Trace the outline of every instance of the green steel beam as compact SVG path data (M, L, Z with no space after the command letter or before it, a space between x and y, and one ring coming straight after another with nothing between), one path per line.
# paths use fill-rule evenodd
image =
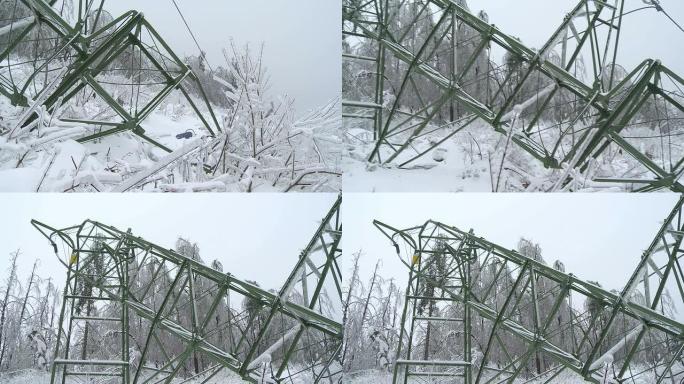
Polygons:
M471 339L473 323L490 325L480 331L485 332L481 360L471 366L465 365L464 373L473 375L463 383L485 383L537 378L550 381L563 370L570 369L588 381L600 383L606 374L619 383L629 379L639 380L649 375L659 383L684 375L684 362L681 351L684 346L684 325L663 313L663 301L665 294L678 305L684 304L684 272L682 265L681 243L684 235L684 195L678 202L643 255L636 269L621 292L612 292L501 246L449 225L429 220L421 226L404 229L398 229L376 220L374 224L393 244L401 260L409 270L405 304L402 314L397 358L403 362L394 366L394 383L408 382L408 365L427 366L433 361L445 360L439 356L417 356L414 322L424 317L415 311L423 302L457 310L469 322L463 334ZM644 361L636 358L650 351L659 355L652 363L662 368L646 370L637 367ZM594 303L599 310L596 314L583 313L571 304L578 299ZM513 350L501 340L511 336L527 347L524 352ZM491 354L495 351L506 358L501 369L491 366ZM431 298L420 293L428 284L435 287ZM561 324L558 316L562 307L570 312ZM532 361L537 363L536 372L526 372ZM462 283L459 288L445 282L454 279ZM465 270L466 265L469 270L468 279L456 272ZM541 365L542 361L552 362L544 371ZM532 318L532 323L523 322L520 318ZM441 370L441 376L455 372ZM435 269L440 262L448 267ZM541 301L549 303L542 311ZM618 332L616 324L624 324ZM561 333L568 337L563 343ZM447 268L452 264L459 268Z
M684 81L656 61L647 60L624 79L616 83L614 61L618 50L625 2L618 0L605 2L582 0L570 11L541 49L533 50L470 12L454 0L412 0L402 2L402 7L421 7L416 17L432 18L424 40L415 47L409 46L406 38L418 23L394 27L396 15L387 15L389 6L378 1L344 0L343 5L343 36L372 44L389 53L405 67L392 68L401 77L399 89L392 91L396 98L391 106L373 110L374 116L381 115L383 119L374 121L374 143L368 160L387 163L398 160L400 167L404 167L437 147L466 126L482 120L496 131L509 136L516 145L549 168L559 169L560 179L551 188L567 188L573 177L571 170L586 172L591 160L599 157L611 146L619 148L635 159L649 173L641 178L646 185L636 190L669 189L684 193L684 187L678 180L683 171L684 156L673 152L672 167L649 158L649 154L624 139L628 134L621 132L644 106L634 103L645 95L653 96L681 111L681 103L662 88L661 74L668 77L680 89L684 89ZM511 71L495 91L493 98L478 100L461 82L478 56L489 53L489 44L495 44L523 64L521 77L513 80ZM439 69L424 53L427 49L460 52L454 37L456 23L472 30L479 40L463 68ZM466 110L465 123L447 129L448 134L437 142L422 145L426 148L415 148L414 141L428 133L422 132L427 125L440 126L437 115L445 106L457 104ZM555 105L551 102L571 95L576 98L574 110L554 124L562 132L556 137L542 138L542 129L537 127L547 109ZM591 52L590 79L586 83L571 72L585 51ZM416 81L433 86L442 94L435 102L427 103L421 99L415 86ZM418 112L404 112L402 96L410 89L415 91L423 106ZM550 84L531 99L522 102L519 98L522 90L542 78ZM514 116L528 108L530 112L524 127L518 130ZM388 58L383 58L382 67L377 60L376 78L387 82L385 63ZM568 136L578 124L586 132L577 142ZM602 182L623 183L624 178L609 180L597 176L593 181ZM398 158L407 148L414 148L416 155ZM549 56L558 47L561 51L559 62ZM452 21L452 30L441 28L448 16ZM345 107L360 107L356 101L347 100ZM355 52L346 52L346 60L356 60ZM400 131L401 126L412 121L419 122ZM375 97L388 90L375 88ZM397 116L404 114L408 117L399 123ZM505 94L503 89L512 85L512 92ZM427 7L435 16L422 14ZM442 42L450 39L449 48ZM608 28L602 35L596 31ZM563 133L563 124L570 125ZM486 72L484 76L492 76L493 72Z
M81 138L80 142L88 141L124 131L128 131L170 153L170 149L145 135L140 123L175 89L180 90L211 136L222 129L205 92L198 79L140 13L129 11L97 30L88 31L82 19L72 28L52 6L55 1L39 0L14 0L34 12L36 18L49 27L64 43L58 52L70 49L76 53L74 61L65 64L58 61L58 55L54 54L40 66L21 89L13 85L11 89L0 88L2 94L8 97L16 104L28 106L30 97L27 93L29 83L51 63L64 65L69 69L58 86L42 104L49 111L54 112L55 105L66 103L88 84L122 120L113 128ZM166 87L149 101L147 105L132 115L100 85L96 77L105 70L107 65L124 51L138 47L167 81ZM141 43L138 37L144 29L169 55L173 64L182 70L181 76L172 76ZM205 118L182 84L190 80L200 90L200 98L209 112L211 119L211 123ZM6 59L37 23L33 22L12 40L8 47L0 56L1 61ZM75 122L92 123L90 119L69 119ZM113 30L112 34L103 39L104 33ZM100 3L98 14L104 4ZM84 5L79 2L79 10Z
M58 340L52 372L52 383L65 383L68 376L82 372L84 367L97 374L117 374L123 383L168 382L175 378L189 378L183 369L201 364L205 368L208 361L236 372L249 381L256 382L268 366L266 376L275 382L308 376L314 382L341 375L340 366L334 362L339 359L342 325L322 309L322 298L341 297L341 273L337 262L341 254L340 243L342 232L340 212L341 200L339 196L301 253L294 268L278 293L271 292L160 246L132 234L92 220L64 229L56 229L35 220L31 223L49 240L57 254L59 242L67 251L67 257L59 258L68 269L59 322ZM84 306L94 313L87 316L104 318L108 312L120 313L119 340L114 342L121 352L112 360L98 359L89 348L89 340L74 340ZM241 326L238 310L229 303L239 297L256 309L255 316ZM218 325L214 317L219 308L228 309L228 321ZM129 347L133 340L141 353L137 361L130 363ZM162 359L163 367L154 369L146 364L154 351L156 360ZM174 356L170 348L178 343L184 347L183 353ZM221 342L217 335L226 332L231 336ZM230 340L239 336L242 341L236 344ZM111 366L120 367L120 371L111 371ZM179 317L180 313L187 313L189 318ZM199 311L201 302L208 306Z

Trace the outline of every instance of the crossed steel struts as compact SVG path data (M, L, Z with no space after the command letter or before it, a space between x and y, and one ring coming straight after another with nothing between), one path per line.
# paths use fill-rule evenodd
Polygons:
M559 169L560 177L549 189L576 189L572 182L587 170L591 162L612 146L635 158L640 168L621 178L607 178L600 175L589 175L594 181L626 184L638 192L667 188L683 193L684 187L678 180L683 172L684 153L668 142L658 159L642 147L655 138L668 141L682 128L672 112L684 114L684 80L657 61L647 60L626 76L617 73L616 59L624 11L623 0L602 1L580 0L540 50L533 50L489 24L485 15L475 16L457 0L412 0L401 2L399 6L388 0L344 0L343 35L346 39L365 42L364 48L373 47L374 51L359 53L349 49L342 58L350 63L369 63L373 68L372 100L344 100L346 120L369 119L373 122L374 145L368 160L407 166L439 146L465 128L477 123L486 123L549 168ZM504 50L510 63L517 63L516 71L489 60L493 45ZM411 22L398 20L402 11L413 7L418 11ZM624 129L641 124L654 126L654 132L636 133ZM657 110L654 121L644 121L639 114L654 105ZM588 81L581 80L579 64L587 66ZM436 132L442 136L423 144L419 140ZM437 57L449 57L448 65L437 67ZM394 100L386 100L385 91L392 89ZM391 58L400 63L396 68L386 65ZM428 34L420 42L414 39L415 35L423 36L426 29ZM592 58L590 62L581 61L582 55ZM467 36L464 42L458 36Z
M642 257L638 266L621 292L609 291L564 272L562 264L551 267L532 257L528 257L446 224L430 221L421 226L399 230L378 221L373 222L391 241L410 271L393 379L395 383L427 378L448 382L479 383L511 382L516 379L552 381L565 370L573 371L589 382L620 382L631 379L660 383L677 381L684 377L684 324L672 319L665 303L671 300L677 306L684 304L684 273L681 246L684 227L682 216L684 196L677 204ZM446 337L448 345L433 346L441 342Z
M0 92L11 100L13 104L27 107L26 120L21 123L26 125L37 118L39 108L52 113L66 104L82 91L86 90L103 100L116 116L116 120L98 120L97 115L91 119L63 119L64 121L104 127L101 131L81 138L77 141L83 142L125 131L129 131L163 150L170 152L168 148L146 135L141 124L175 88L180 90L210 136L221 130L220 125L197 77L139 12L130 11L99 27L98 22L102 16L104 1L100 0L98 8L91 7L95 3L79 0L78 19L73 27L53 7L57 0L14 0L15 9L30 13L28 17L16 16L0 35L7 47L0 54L0 61L8 60L7 71L12 69L10 58L20 44L31 44L28 38L31 31L45 27L45 33L53 33L55 37L44 39L51 42L55 40L54 53L44 58L36 59L33 73L19 86L12 77L4 74L0 75ZM140 82L135 100L126 101L111 94L104 85L107 81L102 78L105 73L122 71L112 66L112 61L121 58L124 53L130 56L132 65L146 63L151 68L138 67L138 73L131 76L131 86L135 88L134 77L139 83L144 76L150 77L149 73L155 72L154 84L162 88L148 97L140 103ZM203 102L211 117L211 124L203 115L187 91L188 80L199 90ZM34 96L28 94L36 88Z
M226 367L251 382L295 380L313 382L339 380L341 373L338 359L342 340L342 328L331 308L335 302L341 303L341 275L337 262L341 252L340 195L300 255L294 268L279 291L268 291L251 282L240 280L229 273L223 273L220 265L205 266L195 258L182 255L110 226L89 220L79 225L58 230L34 220L32 224L48 238L57 253L59 246L68 254L64 262L68 269L52 371L51 383L64 383L68 380L103 377L123 383L148 383L169 382L175 378L209 380Z

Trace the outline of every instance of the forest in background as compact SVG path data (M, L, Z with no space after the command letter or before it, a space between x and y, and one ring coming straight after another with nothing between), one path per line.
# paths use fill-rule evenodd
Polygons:
M371 265L367 256L361 250L353 255L353 264L345 284L344 299L345 338L343 364L347 376L352 383L356 378L373 377L391 377L396 360L406 359L405 350L397 357L402 315L405 303L406 288L397 284L394 277L382 276L382 260L377 260L369 279L361 279L362 275L368 276L368 270L361 270ZM576 296L569 295L562 302L549 328L550 342L566 351L571 350L583 336L578 329L590 329L590 324L608 324L612 309L593 299L578 302ZM444 361L459 361L465 359L460 348L463 343L463 325L453 322L428 322L418 324L413 336L413 359ZM472 287L475 297L481 297L485 288L502 295L493 295L497 303L487 303L498 309L504 308L505 294L513 287L517 272L508 269L499 274L500 263L493 259L484 264L471 266L472 276L480 276L477 286ZM530 346L523 340L511 334L506 334L501 341L508 349L494 348L489 351L487 366L502 369L509 356L523 356ZM438 261L432 262L425 274L435 280L426 280L418 287L417 294L427 297L442 297L446 295L438 283L445 279L444 255L433 255ZM422 299L416 309L417 316L459 319L464 317L464 305L459 302L438 306L435 301ZM480 365L492 327L490 322L473 315L472 330L472 357ZM546 314L551 312L558 294L558 284L542 277L538 279L536 287L540 300L537 304L541 319L546 319ZM517 290L516 298L520 306L515 312L516 321L529 329L533 329L532 290ZM558 364L542 354L530 359L522 371L521 381L548 371ZM515 249L522 255L548 266L540 246L532 240L521 238ZM616 344L640 324L637 320L614 322L607 338L609 345ZM647 367L658 361L658 357L665 355L667 344L663 343L659 347L638 351L632 364ZM668 293L664 293L663 312L674 318L675 304ZM552 263L553 269L566 273L564 264L558 260ZM587 341L590 345L596 344L599 334L593 333ZM627 351L621 350L615 354L615 360L622 358ZM632 298L634 302L645 303L643 296ZM599 282L589 282L600 287ZM574 327L567 326L574 322Z
M40 277L35 272L38 261L34 262L32 271L26 279L20 278L18 269L25 255L18 250L10 255L10 265L0 284L0 381L7 380L34 372L48 373L52 367L60 313L63 303L62 282ZM224 298L216 309L211 320L214 328L207 340L217 347L242 355L255 342L261 324L267 321L270 308L253 299L245 297L234 302ZM114 322L85 322L76 324L70 347L72 358L110 360L120 352L121 345L120 326ZM136 260L129 263L129 273L136 276L134 284L128 288L132 293L147 289L152 292L145 298L145 304L157 309L173 281L172 272L165 266L145 264L140 266ZM166 350L154 347L146 353L146 366L161 368L167 357L181 355L187 346L179 339L169 333L157 331ZM150 324L130 312L130 352L132 373L137 368ZM299 324L292 319L278 314L259 344L261 351L276 343ZM76 315L91 317L117 317L120 313L120 305L98 306L91 300L78 299L73 309ZM315 359L330 352L326 343L317 343L295 351L290 361L290 367L306 367ZM213 301L213 294L207 294L213 283L198 276L194 283L196 312L201 314L208 313ZM197 354L181 363L179 377L189 377L203 372L217 363L204 354ZM189 289L176 289L177 304L167 316L180 324L190 323ZM179 237L173 249L181 255L204 264L198 244ZM86 280L81 280L77 289L77 294L88 297L101 295L99 288ZM273 362L281 359L285 351L277 348L269 353ZM86 272L95 275L101 272L97 263L90 263ZM223 272L223 265L216 259L209 264L212 269ZM301 295L293 290L291 302L304 303ZM322 301L329 302L326 293L322 291ZM268 289L271 293L278 294L276 289ZM255 280L246 282L259 286ZM243 341L242 331L248 329ZM305 333L305 337L317 338Z

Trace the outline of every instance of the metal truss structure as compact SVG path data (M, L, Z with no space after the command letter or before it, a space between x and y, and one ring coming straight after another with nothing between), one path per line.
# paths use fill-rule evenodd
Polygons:
M499 383L504 382L552 382L564 371L571 371L593 383L626 382L675 383L684 378L684 324L673 319L669 307L684 305L684 274L681 244L684 235L683 196L663 224L621 292L609 291L566 272L560 263L551 268L534 257L529 257L443 223L427 221L424 225L400 230L378 221L374 223L393 243L404 264L410 268L393 382ZM441 338L447 338L446 344L430 349L430 343L439 344Z
M33 129L45 113L52 115L58 113L62 121L96 128L93 132L78 138L79 143L126 131L134 134L168 152L172 151L147 135L141 124L175 88L180 90L210 136L221 129L207 97L195 73L173 51L140 12L130 11L111 20L103 8L104 0L98 2L79 0L76 19L72 25L67 20L63 6L58 10L56 0L11 0L3 3L11 12L11 19L2 21L0 31L0 93L8 98L14 105L26 107L17 124L8 134L11 139L28 130ZM70 119L69 107L72 100L89 98L101 100L108 110L94 112L90 118L81 118L82 109ZM197 90L211 118L207 120L189 94L189 86ZM28 63L33 70L25 74Z
M51 384L105 377L108 383L168 383L175 378L189 380L197 376L204 384L226 367L251 382L314 382L339 380L341 374L338 360L342 339L342 328L334 313L334 302L341 303L340 272L337 261L341 253L340 195L299 256L294 268L278 292L265 290L253 282L243 281L228 273L223 273L219 265L205 266L199 260L159 246L133 234L90 220L73 227L55 229L34 220L32 224L49 239L56 253L61 249L65 255L60 258L68 269L52 373Z
M553 184L535 187L548 190L578 190L575 180L584 179L621 185L636 191L667 189L683 192L684 188L679 179L684 169L684 154L671 140L682 129L679 116L684 115L684 79L656 60L647 60L628 74L619 73L616 61L625 8L624 0L580 0L540 50L532 49L488 22L486 14L473 15L462 0L343 0L343 34L348 47L342 58L349 64L362 66L366 79L374 79L370 99L344 101L343 117L348 120L372 119L374 144L368 160L406 166L439 146L465 128L483 123L502 134L507 146L511 141L546 167L559 170ZM605 154L618 151L634 158L639 166L618 179L588 172L591 163ZM505 52L502 65L491 60L492 52ZM653 128L646 132L630 129L641 124ZM650 144L660 147L657 155L646 149ZM414 10L415 17L406 21L405 10ZM511 168L524 175L527 171L510 163ZM654 117L644 118L646 110ZM523 180L519 189L528 188Z

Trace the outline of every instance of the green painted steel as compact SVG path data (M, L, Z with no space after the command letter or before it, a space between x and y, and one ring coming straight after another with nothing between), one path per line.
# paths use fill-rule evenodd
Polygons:
M56 0L14 0L15 14L31 13L34 21L22 27L20 33L9 32L5 35L7 47L0 54L0 61L7 61L10 76L3 76L0 80L0 92L17 105L29 107L35 110L40 107L51 113L62 107L79 94L88 91L89 97L99 97L111 110L115 116L110 119L85 118L67 119L71 122L99 127L99 131L77 139L80 143L127 131L168 152L170 149L146 135L141 123L165 100L173 90L180 90L210 136L221 131L221 127L202 86L190 67L183 62L140 12L130 11L103 25L98 25L105 1L100 2L96 10L91 9L93 2L79 1L79 18L72 27L53 6ZM36 59L37 64L34 73L18 86L11 74L12 60L17 58L16 48L20 44L32 44L26 39L30 32L38 26L46 29L55 36L55 53L45 58ZM126 101L107 90L105 74L119 69L112 67L114 60L121 60L123 53L129 53L134 64L149 63L149 71L154 71L158 79L141 80L141 73L137 73L137 93L131 83L131 100ZM140 104L140 85L164 85ZM196 87L207 112L202 112L190 96L187 89L189 85ZM18 16L16 20L11 20L9 26L19 23L24 19ZM27 123L39 116L35 113ZM50 87L51 82L57 82L56 87ZM89 17L96 17L89 25Z
M223 369L230 369L249 381L282 382L292 379L307 382L338 380L341 376L339 356L342 339L342 326L331 311L330 303L341 302L341 272L338 265L342 227L340 219L340 195L296 260L296 265L278 292L265 290L252 282L241 280L215 266L211 268L192 258L164 248L126 231L88 219L78 226L56 229L34 220L32 224L47 238L67 270L51 383L66 383L69 377L110 376L122 383L170 382L173 378L212 377ZM100 332L105 329L108 336L100 335L109 345L93 345L85 332ZM112 347L114 352L105 357L99 356ZM116 324L107 328L100 327L101 323Z
M656 60L648 60L621 79L616 74L616 59L624 11L624 0L600 1L582 0L570 11L542 48L534 50L475 15L457 0L410 0L391 5L385 0L344 0L343 5L343 35L346 41L362 42L378 51L374 76L377 84L395 83L394 88L375 86L375 103L360 104L353 100L345 100L345 120L372 117L375 144L369 156L370 161L408 166L465 128L477 124L489 125L548 168L558 169L560 179L548 188L574 190L573 180L587 170L590 163L612 147L631 156L642 166L629 178L608 178L582 175L598 182L625 184L634 191L666 189L684 193L684 186L678 181L683 172L684 154L673 145L665 145L662 158L656 158L641 145L657 133L635 137L634 132L624 133L625 128L640 122L636 115L645 110L647 101L661 109L661 116L648 123L658 127L657 134L665 140L671 139L673 121L667 114L668 110L684 112L683 79ZM509 60L519 63L519 73L509 72L491 61L492 46L505 52ZM462 68L457 66L455 56L447 68L436 66L436 55L464 56ZM416 149L416 141L444 127L443 136ZM343 57L346 63L374 59L369 55L361 58L348 48ZM412 24L400 19L401 10L418 9ZM456 29L468 31L472 36L466 41L457 41ZM485 83L486 90L474 89L473 75ZM409 96L420 101L418 106L407 107L403 104ZM582 81L577 68L581 65L587 66L587 79ZM383 106L384 92L393 93L393 103ZM390 57L400 64L390 69L386 64ZM427 36L416 42L415 35Z
M500 246L474 234L439 222L428 221L421 226L401 230L375 220L374 225L391 240L401 260L410 270L394 374L394 383L406 383L415 375L458 379L465 383L510 382L514 380L551 380L565 370L571 370L590 382L626 382L648 380L659 383L680 379L684 374L684 324L674 319L668 308L684 305L684 273L681 246L684 230L682 196L644 253L636 269L620 292L607 290L594 283L581 280L560 266L551 267L538 260ZM459 324L448 330L456 333L463 344L457 353L463 358L446 359L427 347L426 324L446 323ZM476 346L464 344L475 338L475 331L483 338ZM433 307L438 316L424 314ZM420 329L421 341L416 341Z

